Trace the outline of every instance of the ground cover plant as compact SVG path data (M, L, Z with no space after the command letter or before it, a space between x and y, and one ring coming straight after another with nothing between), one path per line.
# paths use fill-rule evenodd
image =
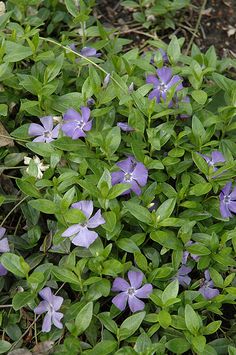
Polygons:
M235 140L236 84L231 75L235 67L235 59L218 58L212 46L203 54L195 44L186 55L184 39L172 35L167 44L158 39L149 41L149 51L128 47L131 41L116 34L115 29L105 27L91 14L95 1L71 1L8 0L5 7L1 2L0 33L1 42L0 83L0 182L1 221L0 226L0 326L1 332L0 353L17 354L174 354L235 354L235 309L236 287L235 275L236 227L236 144Z

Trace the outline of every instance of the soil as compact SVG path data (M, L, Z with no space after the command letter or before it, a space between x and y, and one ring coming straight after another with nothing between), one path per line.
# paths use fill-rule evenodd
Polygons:
M236 59L236 0L208 0L205 7L202 11L201 21L195 36L194 43L198 45L203 52L207 50L212 45L214 45L218 54L222 57L229 56ZM157 32L155 28L145 29L138 23L133 20L132 12L133 10L125 8L121 5L121 1L113 0L100 0L95 12L96 17L106 26L116 28L122 36L133 40L132 46L138 46L142 48L146 46L146 41L151 38L157 36L167 42L169 41L169 35L173 33L173 30L162 30ZM183 36L186 38L186 46L195 32L196 25L201 12L202 5L204 0L192 0L189 8L183 11L178 11L175 18L176 28L174 32L178 37Z

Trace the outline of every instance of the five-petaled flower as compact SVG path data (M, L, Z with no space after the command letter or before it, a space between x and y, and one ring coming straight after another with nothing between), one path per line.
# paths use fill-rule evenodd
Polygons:
M34 310L35 313L40 315L46 312L48 312L47 313L44 318L42 326L42 331L45 332L50 332L52 324L54 324L57 328L61 329L63 328L63 324L61 322L62 316L63 318L63 313L59 312L57 312L60 308L63 302L63 297L53 295L52 290L48 287L46 287L40 291L39 294L43 300L39 304Z
M10 250L8 241L7 237L4 237L6 230L5 228L1 227L0 228L0 253L2 253L9 252ZM7 271L4 266L0 263L0 276L5 276L7 273Z
M192 271L192 268L185 265L184 266L183 264L177 272L176 277L175 275L174 279L177 279L180 285L184 287L185 287L189 286L191 282L191 278L187 275Z
M236 213L236 188L235 186L232 191L232 187L232 183L230 182L226 184L222 190L219 196L220 202L220 208L221 216L224 218L233 217L232 213L230 212Z
M146 167L141 163L136 161L133 157L129 156L128 158L116 164L119 167L121 171L113 172L111 175L112 181L112 185L114 185L120 183L130 183L131 187L121 194L124 195L130 193L131 189L135 194L139 195L141 194L141 190L140 186L145 186L147 182L148 176L148 171Z
M62 126L62 131L68 136L75 140L81 137L86 137L86 131L90 131L92 127L92 123L91 119L89 122L90 114L90 109L87 107L83 106L82 108L81 106L81 114L76 111L76 110L72 109L68 109L64 115L63 118L65 122Z
M35 164L37 169L36 173L37 175L35 177L42 180L43 174L42 172L46 171L50 166L43 163L38 156L35 156L32 158L25 156L24 159L24 164L26 165L30 165L30 164L32 160ZM30 173L30 167L28 167L26 170L27 173Z
M214 289L214 284L210 277L210 274L208 270L205 270L204 274L205 278L206 279L201 282L201 287L199 288L199 292L201 293L203 297L207 299L211 299L220 294L218 289Z
M211 154L211 156L209 156L202 154L200 155L204 158L208 165L213 167L213 171L215 171L218 169L214 166L219 163L224 163L225 161L225 159L222 153L218 151L213 151Z
M93 229L105 223L105 221L101 214L100 208L92 218L91 216L93 212L93 202L84 200L79 202L72 204L71 208L76 208L82 211L86 218L85 222L81 223L75 224L66 229L62 236L63 237L73 237L71 242L75 245L87 248L97 239L98 235L95 231L91 231L90 229Z
M166 101L167 99L167 94L170 89L176 84L175 91L176 92L180 90L184 88L183 87L182 82L181 84L182 79L180 76L176 75L172 76L172 72L170 68L166 67L162 67L162 68L156 70L158 78L154 75L148 75L145 81L149 84L153 84L154 88L155 89L151 91L149 95L149 99L152 100L150 99L156 98L158 104L161 100ZM172 106L172 103L168 104Z
M152 292L153 288L151 284L146 284L141 287L144 276L142 272L133 271L129 271L128 274L129 283L124 279L119 277L114 280L112 288L112 291L117 292L121 292L113 298L112 302L116 307L122 311L124 310L128 302L129 307L132 312L136 312L141 310L145 308L145 303L139 299L144 299L149 297Z
M58 137L60 126L59 124L57 125L53 128L53 117L51 116L47 116L45 117L39 118L42 124L42 125L34 123L31 123L29 127L28 134L31 136L36 136L36 138L32 140L35 142L44 142L48 143L52 141Z

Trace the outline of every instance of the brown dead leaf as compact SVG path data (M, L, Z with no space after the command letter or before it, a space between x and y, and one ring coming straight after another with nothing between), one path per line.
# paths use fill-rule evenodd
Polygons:
M14 142L12 138L11 138L9 134L0 121L0 147L7 146L7 145L12 146L14 146Z
M53 341L43 341L45 342L41 342L34 346L33 350L32 348L32 353L35 355L45 355L52 354L53 347L54 343Z

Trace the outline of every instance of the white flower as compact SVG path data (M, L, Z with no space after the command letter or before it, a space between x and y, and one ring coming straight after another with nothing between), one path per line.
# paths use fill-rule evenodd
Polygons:
M38 156L34 156L33 159L29 157L25 156L24 159L24 163L25 165L29 165L31 161L32 160L33 160L37 167L37 176L36 176L38 179L42 179L43 175L42 171L43 172L46 171L50 166L48 165L44 165L42 161L40 160ZM27 173L29 173L29 166L26 170Z
M3 1L0 1L0 16L4 15L6 11L6 9L5 5Z

